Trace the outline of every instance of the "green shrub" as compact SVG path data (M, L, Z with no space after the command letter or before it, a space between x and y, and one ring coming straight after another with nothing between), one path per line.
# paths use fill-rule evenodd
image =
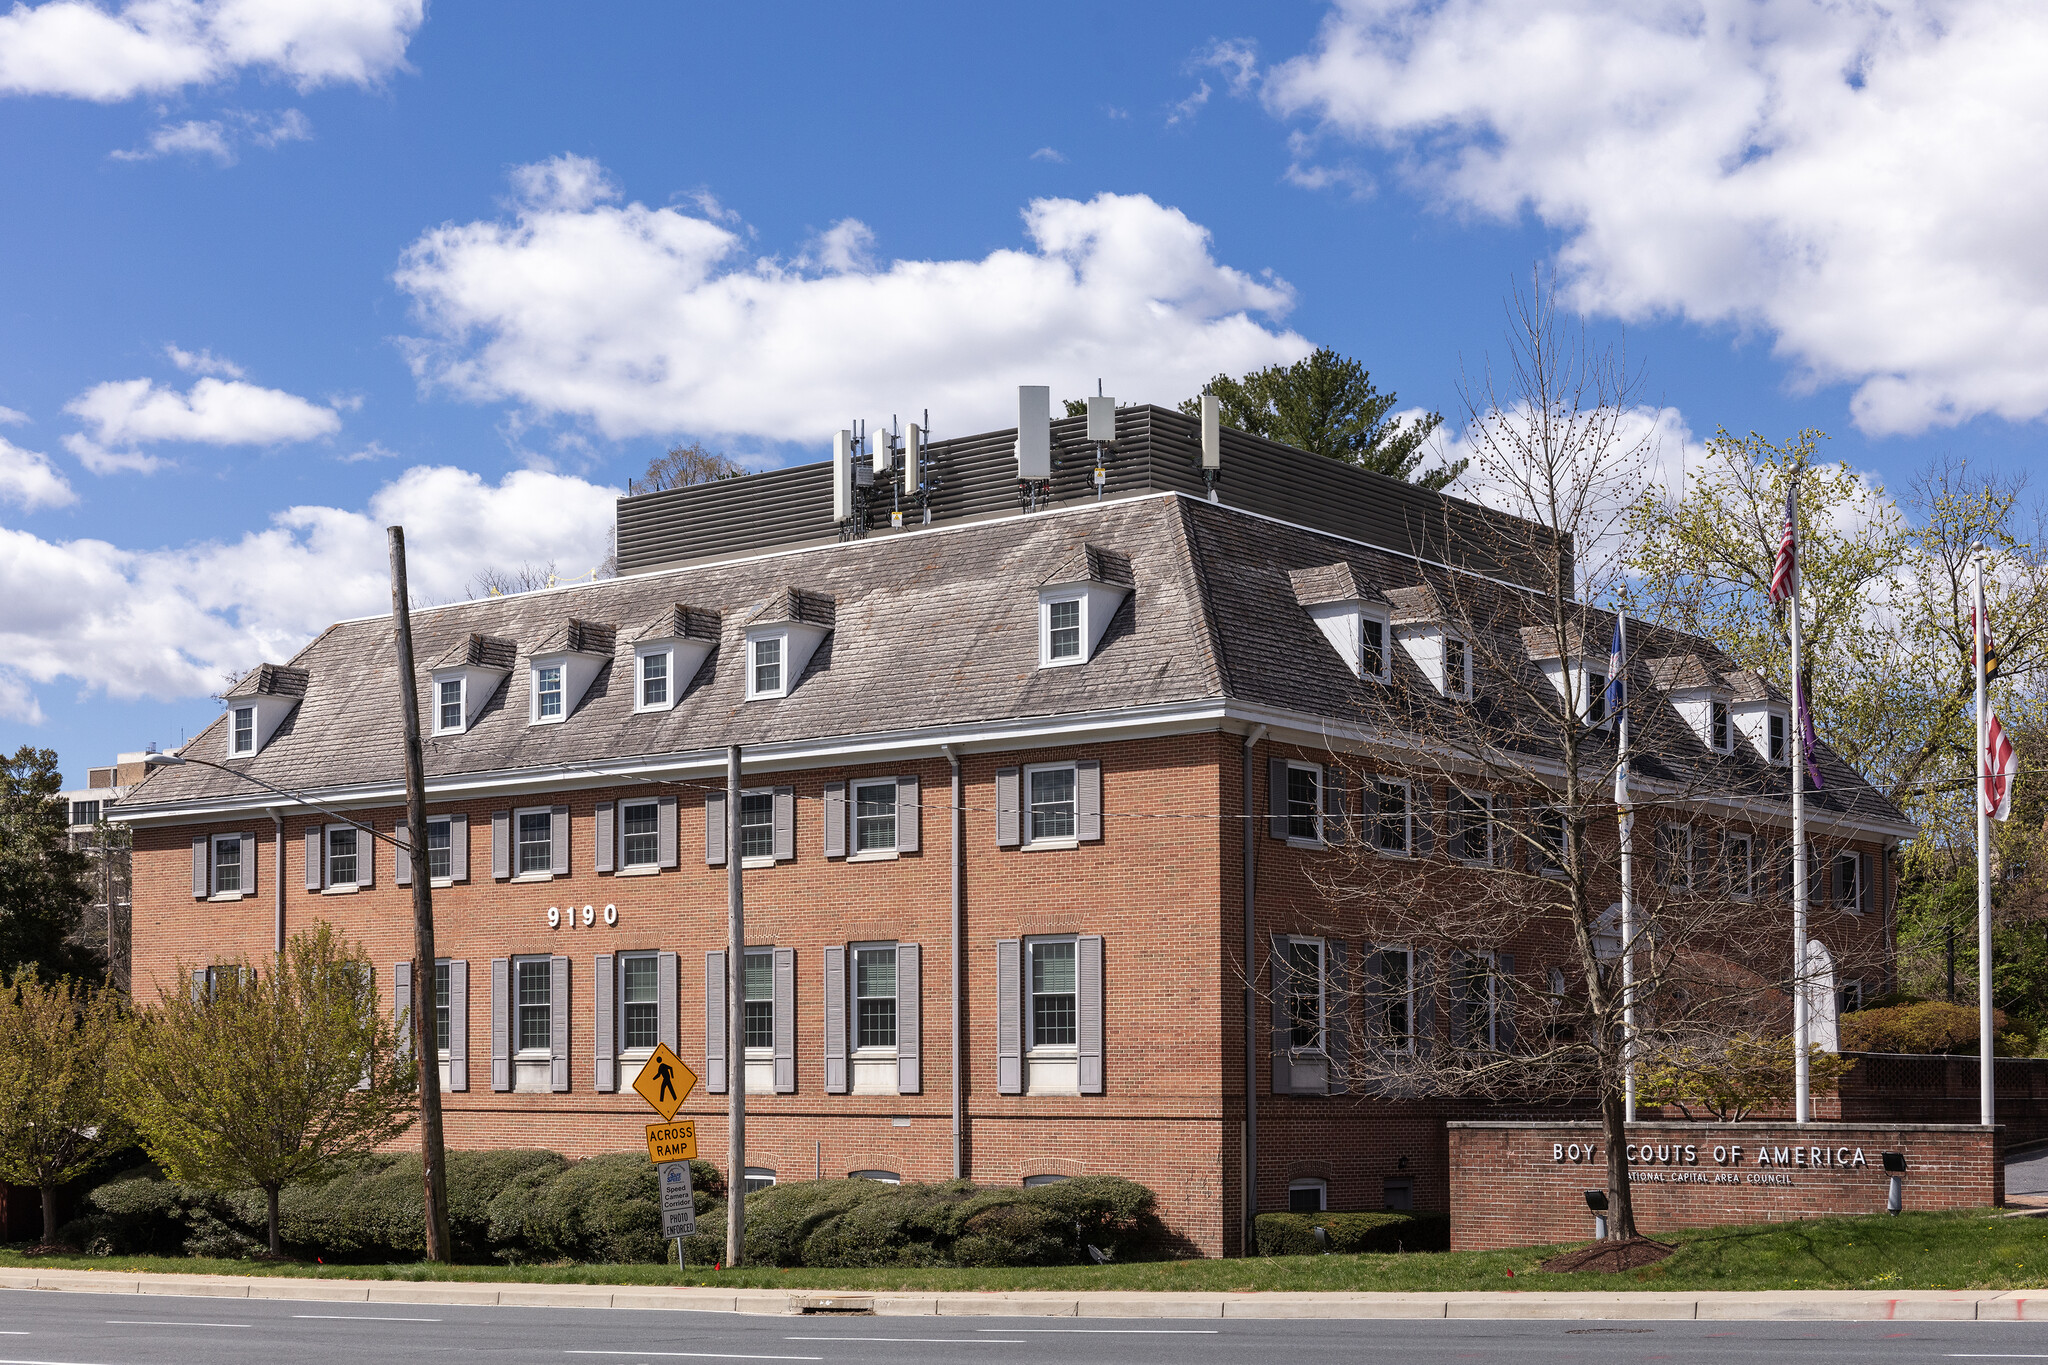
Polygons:
M1261 1214L1255 1220L1255 1234L1259 1256L1317 1255L1323 1252L1350 1253L1446 1250L1449 1244L1449 1220L1447 1215L1393 1211ZM1312 1229L1321 1225L1328 1235L1328 1246L1319 1244Z
M192 1231L191 1212L205 1198L165 1179L153 1166L144 1166L116 1174L83 1196L84 1212L59 1230L59 1241L95 1255L129 1254L178 1255Z
M1842 1015L1839 1021L1840 1044L1844 1051L1946 1055L1975 1054L1978 1041L1978 1009L1934 1000L1920 1003L1861 1010ZM1993 1010L1994 1031L2005 1029L2007 1021L2003 1011Z

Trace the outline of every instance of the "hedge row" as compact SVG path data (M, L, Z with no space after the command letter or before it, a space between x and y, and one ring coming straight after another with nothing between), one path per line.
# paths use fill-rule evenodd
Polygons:
M1047 1265L1086 1262L1090 1245L1114 1260L1156 1255L1166 1244L1149 1189L1116 1177L1088 1177L1030 1189L975 1187L971 1182L895 1186L860 1179L781 1184L748 1196L747 1256L754 1263L822 1267ZM571 1161L547 1151L449 1152L447 1171L451 1232L457 1257L469 1261L651 1263L672 1260L675 1247L660 1236L656 1171L643 1155L624 1153ZM260 1190L218 1196L176 1185L148 1167L116 1175L86 1196L87 1213L61 1229L58 1240L93 1254L185 1254L236 1257L261 1252L266 1206ZM340 1262L405 1261L424 1256L420 1158L409 1154L355 1162L324 1183L287 1187L280 1200L281 1237L292 1252ZM711 1264L725 1255L724 1181L715 1166L692 1162L698 1232L683 1248L691 1264Z
M1375 1211L1371 1212L1261 1213L1255 1219L1255 1237L1259 1256L1314 1255L1324 1253L1447 1251L1449 1243L1449 1218L1446 1214ZM1313 1233L1316 1227L1324 1228L1328 1243L1319 1242Z

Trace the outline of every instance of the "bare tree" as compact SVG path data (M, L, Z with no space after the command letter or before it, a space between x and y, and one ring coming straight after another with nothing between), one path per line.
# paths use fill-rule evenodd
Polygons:
M634 494L655 492L744 476L747 471L735 461L721 453L709 451L699 440L686 445L676 444L663 455L651 461L641 479L631 484L629 491Z
M1626 1160L1626 1098L1632 1072L1651 1056L1702 1058L1732 1037L1784 1031L1791 967L1785 841L1767 830L1783 810L1786 779L1733 730L1731 706L1770 700L1765 685L1700 639L1632 622L1620 671L1627 705L1619 716L1608 705L1614 616L1594 604L1614 594L1613 566L1574 553L1613 534L1647 476L1652 439L1630 413L1640 390L1623 357L1558 319L1543 280L1510 301L1507 363L1466 382L1461 395L1473 472L1487 503L1517 520L1449 518L1431 532L1450 562L1493 572L1458 572L1415 560L1411 582L1384 590L1392 625L1393 685L1364 692L1361 754L1338 761L1360 805L1331 815L1319 793L1298 816L1290 789L1284 819L1308 818L1335 854L1320 861L1316 933L1366 937L1362 962L1332 963L1313 938L1276 940L1270 973L1277 1067L1298 1048L1351 1094L1597 1104L1615 1240L1637 1235ZM1814 934L1839 939L1838 962L1863 952L1817 903ZM1632 915L1625 935L1620 903L1623 843L1632 851ZM1628 725L1628 806L1616 809L1621 724ZM1332 986L1341 1010L1324 1013Z
M555 560L549 560L543 566L525 562L511 569L491 565L480 571L465 588L467 600L518 594L555 587L559 580Z

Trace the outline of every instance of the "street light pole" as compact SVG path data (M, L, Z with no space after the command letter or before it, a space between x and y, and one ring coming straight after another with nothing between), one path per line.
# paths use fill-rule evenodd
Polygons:
M431 861L427 852L425 787L416 676L410 622L403 526L388 527L394 626L405 751L406 807L415 941L410 1035L415 1053L420 1102L426 1256L430 1262L452 1262L447 1209L444 1141L439 1087L437 965L431 893Z

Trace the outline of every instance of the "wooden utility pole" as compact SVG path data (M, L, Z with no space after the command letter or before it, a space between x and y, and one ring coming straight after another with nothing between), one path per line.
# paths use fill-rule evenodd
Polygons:
M728 875L727 1070L729 1105L728 1224L726 1266L738 1266L743 1262L745 1147L745 941L742 881L741 826L741 749L730 745L727 756L726 847Z
M431 896L431 863L427 850L423 754L414 656L410 624L403 526L388 527L397 664L405 746L406 828L415 930L410 1034L415 1051L420 1102L426 1258L435 1262L452 1262L447 1206L443 1133L439 1083L436 951Z

